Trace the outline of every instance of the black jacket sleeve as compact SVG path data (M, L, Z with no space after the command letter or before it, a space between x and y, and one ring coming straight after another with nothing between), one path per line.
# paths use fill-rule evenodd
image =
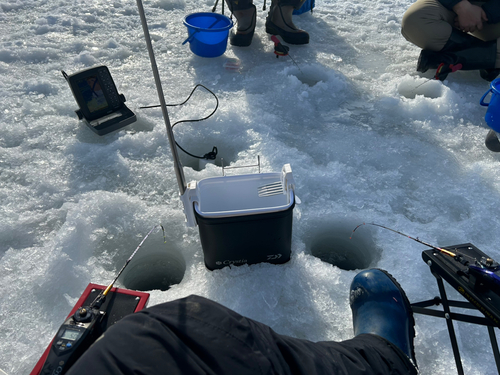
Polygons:
M463 0L437 0L446 8L452 11L454 6Z
M496 23L500 22L500 0L491 0L482 5L482 7L486 14L488 18L488 23Z

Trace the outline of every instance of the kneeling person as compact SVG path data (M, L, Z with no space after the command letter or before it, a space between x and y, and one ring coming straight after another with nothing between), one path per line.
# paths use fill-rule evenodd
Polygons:
M422 49L417 66L417 71L425 72L429 69L437 69L435 77L440 80L445 80L449 73L459 70L479 70L482 78L490 82L500 74L500 50L497 46L500 35L500 0L488 0L481 2L462 0L417 0L404 14L402 22L402 34L409 41Z

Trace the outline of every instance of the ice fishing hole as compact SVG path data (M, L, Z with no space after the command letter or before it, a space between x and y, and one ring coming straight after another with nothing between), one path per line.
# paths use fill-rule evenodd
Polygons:
M131 290L144 291L158 290L167 291L172 285L179 284L182 280L185 273L186 267L184 259L182 255L178 250L170 249L146 254L141 257L133 258L129 265L123 272L119 280L124 287Z
M428 79L424 80L420 79L415 81L413 80L406 80L400 83L398 89L399 94L409 99L414 99L418 95L433 99L441 97L443 95L444 87L440 81L436 80L430 80Z
M210 163L222 168L221 158L224 160L224 166L227 166L237 160L239 151L230 146L221 145L221 147L217 146L217 155L215 160L201 159L195 158L188 155L182 152L179 153L179 157L181 162L183 166L189 167L196 171L200 171L205 169L206 165ZM199 148L199 152L196 156L202 156L209 152L213 150L213 146L208 147L208 149L206 145L205 148ZM188 151L194 154L193 149Z
M294 75L299 81L311 87L315 86L318 82L326 82L328 79L328 75L321 69L316 66L303 66L299 69L295 68L289 72Z
M327 263L331 264L345 270L349 270L364 269L372 267L378 262L381 257L382 249L377 247L372 238L370 230L362 231L358 229L352 239L350 239L352 232L356 225L351 223L324 223L317 225L311 225L312 229L306 240L306 247L312 255Z
M322 80L321 79L317 77L310 76L305 74L300 73L295 76L303 83L311 87L312 87Z

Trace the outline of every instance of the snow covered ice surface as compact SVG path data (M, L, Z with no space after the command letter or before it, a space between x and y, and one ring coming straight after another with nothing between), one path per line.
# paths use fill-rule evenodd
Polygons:
M349 241L353 227L365 221L382 224L441 247L470 242L498 261L500 240L498 204L500 196L499 156L485 149L484 138L488 131L479 99L490 87L476 72L455 72L443 83L432 81L414 89L433 75L418 75L415 70L419 51L400 35L401 18L412 0L317 1L315 10L294 18L296 24L311 33L310 45L289 47L300 71L288 57L275 59L273 45L265 31L265 15L259 2L256 34L250 48L228 48L223 56L211 59L196 57L183 42L188 34L181 20L192 12L211 11L214 1L148 0L144 4L167 103L181 103L198 82L213 90L221 102L217 113L205 122L179 125L173 129L179 143L193 153L203 154L218 146L218 160L205 166L181 154L187 181L221 175L221 156L228 165L253 165L260 154L263 172L279 172L284 163L291 163L301 204L295 207L291 261L283 265L260 264L209 271L205 268L197 228L186 228L161 110L138 108L159 103L135 1L4 0L0 2L0 128L0 368L8 374L28 374L88 283L109 284L143 237L154 226L161 223L166 228L167 245L159 232L152 234L138 254L136 268L150 264L151 283L144 288L173 283L169 291L152 290L149 306L193 294L205 296L270 326L280 333L311 340L344 340L352 337L351 311L348 305L349 284L360 268L385 268L401 283L412 303L437 296L436 282L420 255L426 247L387 230L363 225ZM119 131L99 138L75 116L76 103L60 71L70 74L99 64L106 65L139 121ZM416 315L416 355L422 374L453 374L455 365L444 320ZM496 373L486 328L460 323L455 325L466 374ZM171 121L202 117L213 109L214 97L200 89L185 107L169 109ZM223 69L226 58L241 60L240 72ZM342 268L328 263L343 258ZM121 279L130 287L141 281ZM460 298L457 292L449 290L449 298Z

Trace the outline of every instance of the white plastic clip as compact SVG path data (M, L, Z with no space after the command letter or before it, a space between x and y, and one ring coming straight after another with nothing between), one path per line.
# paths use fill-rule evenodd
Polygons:
M184 212L186 219L186 225L189 227L196 227L197 225L196 219L194 211L194 203L199 201L197 187L197 181L192 181L187 184L186 191L181 196L181 200L183 204L184 208Z
M290 164L285 164L282 169L281 179L283 188L283 192L286 194L290 190L294 191L295 187L294 179L292 174L292 170Z

